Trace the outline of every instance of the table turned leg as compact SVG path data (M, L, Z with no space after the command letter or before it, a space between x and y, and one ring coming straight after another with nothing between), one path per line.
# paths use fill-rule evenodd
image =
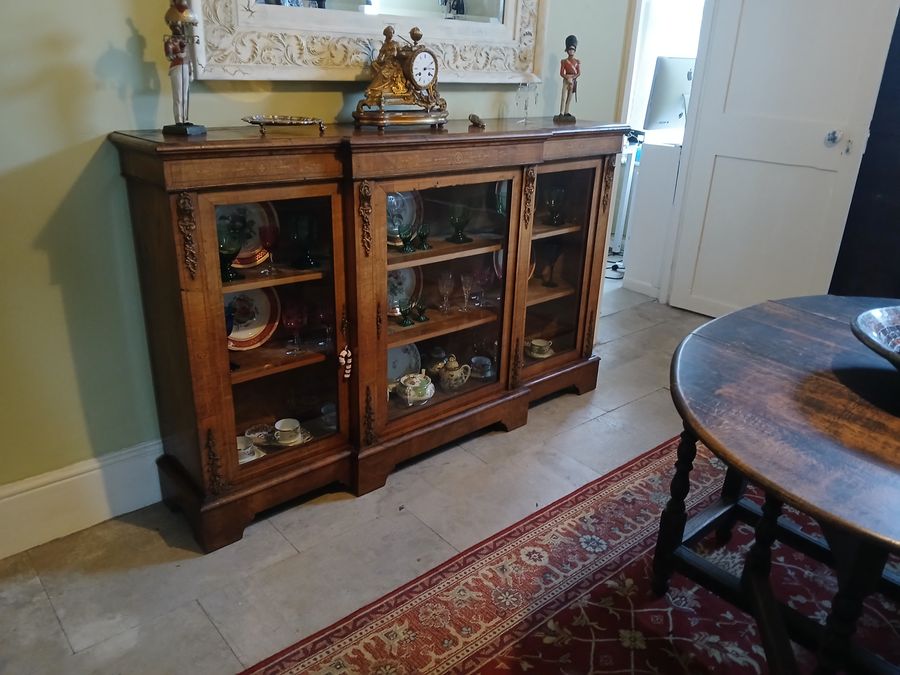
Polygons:
M662 595L668 590L669 580L674 569L673 556L676 549L682 544L687 517L685 503L690 487L689 477L697 451L696 445L698 440L697 436L685 425L677 450L677 460L675 466L675 472L670 485L670 497L661 515L659 529L653 562L652 591L658 595Z
M797 673L797 664L779 606L772 592L769 577L771 569L771 549L776 540L778 531L778 521L782 508L782 502L772 495L767 493L762 510L762 516L756 524L754 541L747 555L741 578L741 586L756 619L765 653L770 673Z
M746 477L739 471L732 467L728 467L721 492L722 501L732 504L736 504L741 498L745 491L747 483ZM728 543L731 537L734 524L737 519L736 509L732 508L721 523L716 529L716 541L720 546Z
M843 665L850 650L852 637L856 630L856 624L862 612L864 599L876 590L888 557L887 550L832 527L823 524L822 529L834 556L838 590L832 602L832 609L826 621L826 626L817 655L818 663L817 674L837 673Z

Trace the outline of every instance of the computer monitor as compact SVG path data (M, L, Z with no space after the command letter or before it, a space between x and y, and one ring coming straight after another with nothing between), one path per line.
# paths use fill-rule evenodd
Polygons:
M683 57L669 57L659 56L657 61L645 118L644 126L645 130L670 129L684 127L691 89L695 59Z

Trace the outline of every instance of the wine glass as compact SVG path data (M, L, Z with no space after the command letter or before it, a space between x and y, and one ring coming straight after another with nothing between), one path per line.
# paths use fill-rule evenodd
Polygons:
M301 347L300 335L308 320L306 309L300 304L296 302L291 302L283 305L281 317L282 325L290 332L291 336L287 343L285 355L298 355L305 352Z
M558 241L547 241L544 247L544 263L549 269L549 273L546 278L542 281L542 285L546 287L557 287L558 283L553 280L554 271L554 267L562 251L562 244Z
M220 219L217 228L217 234L220 264L220 273L222 282L228 282L243 279L243 275L234 270L231 265L240 252L246 239L244 231L231 227L228 219Z
M463 305L459 311L466 312L470 311L469 304L470 295L475 284L474 277L470 274L462 274L460 279L463 297Z
M318 346L325 348L331 344L332 340L334 315L330 306L322 304L315 312L316 319L322 332L322 336L318 342Z
M546 203L550 218L550 226L557 227L564 223L563 210L565 199L565 189L561 187L557 187L550 190L547 198Z
M287 238L296 256L290 267L298 269L309 269L318 267L318 261L312 254L310 249L313 240L314 222L309 213L300 213L293 221L287 231Z
M260 225L257 230L259 239L261 246L268 252L268 257L266 265L259 270L258 274L265 276L277 275L278 271L274 264L274 249L276 245L278 237L278 230L275 224L271 222L267 222Z
M442 302L440 308L441 312L447 314L450 310L449 297L453 290L454 286L454 277L452 272L442 272L438 279L438 290L442 297Z
M488 264L479 266L475 271L474 275L477 286L481 291L482 297L483 298L487 295L487 291L490 287L494 280L495 275L492 266ZM482 299L480 304L483 306L487 306L491 303Z

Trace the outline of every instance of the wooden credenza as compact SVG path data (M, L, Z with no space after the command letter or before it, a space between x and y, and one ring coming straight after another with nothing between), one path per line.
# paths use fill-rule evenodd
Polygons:
M528 402L565 387L587 392L596 386L598 360L591 352L603 271L614 163L626 126L529 121L527 126L495 119L482 131L452 121L444 130L355 130L351 127L271 129L262 137L255 128L212 129L206 137L173 139L156 132L115 132L109 137L118 149L129 196L164 454L158 462L164 498L187 513L202 548L212 550L237 540L256 513L321 486L341 482L359 495L381 486L397 464L479 428L498 423L510 430L527 422ZM299 419L302 435L293 441L270 433L276 419ZM237 439L252 428L263 429L254 454L238 455ZM425 370L434 387L410 388L397 379ZM234 251L235 230L241 233L242 250Z

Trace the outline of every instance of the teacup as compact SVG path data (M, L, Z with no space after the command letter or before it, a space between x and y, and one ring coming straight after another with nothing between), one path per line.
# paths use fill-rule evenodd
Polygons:
M551 352L552 341L544 339L536 338L529 341L529 349L533 355L545 355Z
M293 418L285 418L279 420L275 423L276 435L276 439L281 443L290 443L296 440L299 436L300 424L298 420Z
M236 436L236 442L239 460L247 460L252 459L255 455L255 448L251 439L244 435Z
M481 355L477 355L470 358L471 373L473 377L480 378L486 378L492 376L493 364L492 360L489 357Z
M322 415L322 421L325 426L331 429L337 428L337 409L334 403L327 403L321 406L320 411Z

